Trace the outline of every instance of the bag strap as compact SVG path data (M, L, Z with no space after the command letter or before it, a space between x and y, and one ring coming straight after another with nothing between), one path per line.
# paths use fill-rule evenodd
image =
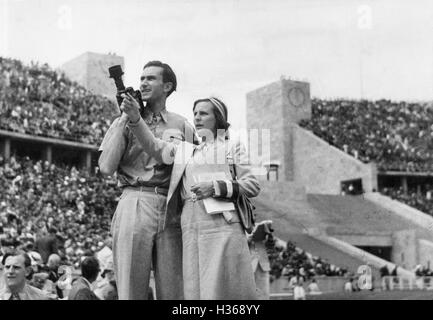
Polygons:
M237 177L237 173L236 166L235 164L233 150L229 140L228 147L229 145L229 151L226 156L228 159L232 159L231 160L229 163L229 168L231 169L230 171L232 175L232 179L235 181L238 180Z

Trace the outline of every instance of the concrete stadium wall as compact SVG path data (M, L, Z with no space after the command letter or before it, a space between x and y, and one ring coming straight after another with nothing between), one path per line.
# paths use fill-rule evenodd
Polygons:
M377 170L374 163L365 164L344 152L332 146L309 131L302 128L295 124L290 124L290 130L293 137L294 173L294 181L306 187L307 193L328 194L340 194L341 189L340 184L341 181L361 178L364 190L369 192L377 188Z
M392 236L393 241L392 252L392 261L398 265L406 269L412 270L417 264L418 259L417 255L417 251L416 230L401 230L399 231L395 231Z
M88 59L88 55L84 53L77 57L64 63L60 68L66 75L70 80L78 82L81 86L87 87L87 75L88 71L87 69Z
M247 123L248 129L270 129L270 160L280 162L279 173L279 180L283 181L289 179L287 171L289 169L286 164L286 160L288 156L287 140L287 136L286 132L287 128L284 120L283 101L283 83L279 81L247 93L246 97L247 101ZM258 150L261 152L263 148L262 142L259 138ZM258 135L261 136L261 131Z
M290 199L291 200L306 200L307 198L305 187L293 182L287 181L260 181L261 191L260 195L266 198L270 202L285 202Z
M394 270L395 264L387 261L349 244L343 241L320 232L316 229L309 229L308 232L309 235L332 246L341 251L344 252L366 264L368 264L377 270L386 265L389 270ZM412 272L400 267L398 270L398 276L412 277L414 276Z
M393 244L391 235L364 234L363 235L353 234L332 234L333 237L337 238L342 241L346 242L354 246L374 246L391 247Z
M278 81L267 85L247 93L246 97L247 103L247 125L248 129L258 129L260 134L260 130L265 129L270 131L270 162L280 162L279 171L279 180L293 181L293 159L292 137L289 131L289 123L297 123L303 119L311 119L310 85L306 82L283 79ZM260 153L266 148L262 148L262 141L258 141Z
M419 259L418 261L421 266L432 268L433 266L433 242L424 239L420 239L419 241L418 239L418 255Z
M425 239L417 239L417 234L415 230L403 230L394 232L392 237L393 241L392 260L398 264L404 266L408 269L413 269L418 263L427 266L428 261L433 262L433 243ZM428 231L433 229L433 217L403 203L376 192L365 193L364 198L387 210L415 224Z
M426 229L433 230L433 217L422 212L401 202L392 199L379 193L375 192L370 192L363 195L368 200L404 218L421 227Z
M333 194L340 194L340 182L344 180L362 179L364 190L371 191L377 188L377 170L374 164L365 164L340 150L330 145L312 133L298 126L299 121L311 118L310 83L281 79L280 80L247 93L247 123L248 129L270 129L270 162L280 162L279 171L279 181L294 181L306 187L307 193ZM263 150L260 140L258 150Z
M70 60L71 61L66 62L60 67L70 79L77 82L95 94L103 95L111 99L115 100L116 90L113 79L109 79L108 68L114 65L121 65L124 72L124 59L122 56L96 53L90 52L85 52L79 56ZM130 84L125 83L125 86L129 86Z

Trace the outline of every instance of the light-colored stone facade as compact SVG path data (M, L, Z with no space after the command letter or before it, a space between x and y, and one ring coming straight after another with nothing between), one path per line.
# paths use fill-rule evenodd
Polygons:
M340 194L341 190L341 182L354 179L362 179L362 184L363 188L366 192L370 192L377 188L377 170L374 163L366 164L360 161L340 150L332 146L309 131L302 128L295 124L289 124L293 142L293 157L294 181L306 187L307 193L326 194Z
M416 230L403 230L394 232L392 236L393 240L392 255L392 261L398 265L406 269L413 270L418 263L417 251L417 241Z
M279 180L293 180L294 173L292 163L293 154L292 143L292 137L289 131L288 123L292 122L296 123L302 119L311 118L311 105L309 84L304 82L294 81L284 79L253 91L247 94L247 119L248 129L258 129L261 137L261 130L266 129L270 130L270 161L280 163L279 172ZM259 145L259 150L262 150L262 143L260 140Z
M419 259L418 264L419 264L425 267L429 267L431 270L433 267L433 242L424 239L420 239L418 242L418 253Z
M311 108L310 87L308 83L283 79L247 93L247 119L248 129L270 129L270 162L280 162L279 179L283 181L293 181L305 186L307 193L334 194L340 194L342 181L356 179L362 179L363 189L368 192L377 189L377 173L375 164L365 164L351 156L332 146L310 132L296 125L303 119L311 119ZM265 149L259 142L259 150Z
M65 63L60 67L70 79L77 82L95 94L102 95L114 100L115 100L116 88L113 79L109 78L108 68L114 65L121 65L124 71L124 57L111 54L103 54L87 52Z

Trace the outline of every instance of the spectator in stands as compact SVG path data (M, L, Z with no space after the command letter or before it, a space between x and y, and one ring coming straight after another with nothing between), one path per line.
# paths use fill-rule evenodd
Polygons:
M387 265L383 265L379 270L381 279L384 286L384 290L389 290L390 287L389 280L388 278L384 279L384 277L388 277L389 275L389 270Z
M354 291L353 284L353 278L351 278L347 280L344 285L344 291L349 293L350 291L350 293Z
M268 253L271 264L271 279L278 278L282 275L289 276L289 282L291 278L301 277L305 281L314 276L324 275L329 276L343 276L347 273L347 269L334 266L319 257L312 256L311 254L305 252L289 241L287 243L285 248L277 248L275 241L269 243L267 246Z
M64 265L62 265L58 270L59 279L57 280L56 285L57 289L62 291L63 300L67 299L70 291L72 287L73 273L72 267Z
M389 276L389 271L387 265L385 265L381 267L379 271L380 271L380 276L382 277Z
M31 279L29 282L29 284L43 291L49 298L53 299L57 299L58 297L56 290L55 285L49 278L49 277L48 273L44 272L38 272L40 273L35 273L33 274Z
M102 271L101 278L103 279L96 284L95 294L97 295L99 299L104 300L117 300L118 298L117 289L113 267L113 264L111 260ZM151 290L148 292L151 293Z
M36 251L34 249L34 245L32 242L28 242L25 246L24 250L29 256L31 260L31 265L35 272L38 272L40 268L41 268L43 264L41 255Z
M59 255L55 254L51 254L48 259L47 266L48 275L48 279L53 283L57 296L61 299L63 299L63 293L61 289L57 286L57 283L60 277L59 273L59 269L61 261L61 259Z
M303 284L300 280L296 282L295 285L293 292L294 296L294 300L306 300L306 295L304 287L303 289Z
M109 237L103 242L103 247L96 254L96 256L99 262L100 262L101 270L105 270L108 265L112 266L113 262L112 245L112 239L113 238Z
M98 260L94 257L86 257L81 264L81 276L75 280L72 284L72 288L68 296L68 300L100 300L91 289L91 284L96 280L100 270Z
M27 254L23 253L24 254L11 254L6 257L4 265L4 269L5 287L0 292L0 300L48 300L48 296L41 290L27 284L26 281L26 277L29 273L31 266L31 261Z
M313 278L308 286L308 293L314 295L321 294L321 292L316 281L317 280Z
M56 235L57 231L55 228L50 228L48 232L50 232L48 234L44 234L40 237L36 239L35 248L40 254L42 258L43 263L46 264L50 255L53 254L57 254L58 252L57 243L57 239Z

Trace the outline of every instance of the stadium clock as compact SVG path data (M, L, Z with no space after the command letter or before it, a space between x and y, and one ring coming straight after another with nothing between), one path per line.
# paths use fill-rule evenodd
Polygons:
M299 107L303 105L305 101L305 94L302 89L301 89L297 87L294 87L289 90L288 95L289 102L294 106L297 107Z

